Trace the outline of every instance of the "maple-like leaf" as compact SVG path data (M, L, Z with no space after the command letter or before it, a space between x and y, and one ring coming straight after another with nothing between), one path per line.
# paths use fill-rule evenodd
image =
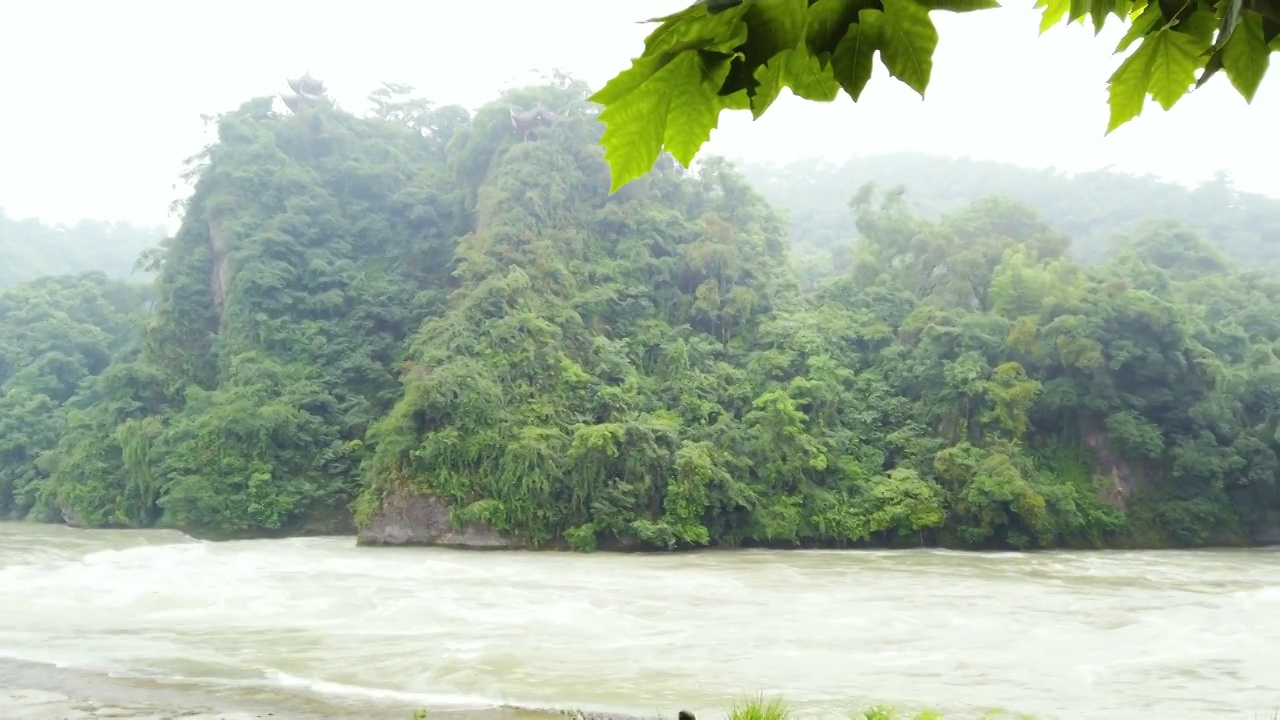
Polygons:
M1165 27L1146 37L1137 48L1120 66L1111 77L1109 91L1111 116L1107 131L1111 132L1139 115L1149 95L1168 110L1185 94L1195 81L1195 74L1207 61L1206 53L1210 46L1200 38Z

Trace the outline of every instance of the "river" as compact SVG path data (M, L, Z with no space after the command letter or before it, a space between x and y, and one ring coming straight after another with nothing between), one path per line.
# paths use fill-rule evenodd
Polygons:
M855 707L878 703L944 711L949 720L995 708L1047 718L1271 718L1280 707L1280 551L973 553L938 551L757 551L643 555L527 553L357 548L349 537L205 543L168 531L90 531L0 522L0 716L10 720L59 720L65 717L177 717L179 709L213 709L223 718L406 720L414 707L432 709L432 717L515 717L498 705L598 708L651 716L691 708L702 718L723 718L722 708L752 693L783 696L806 718L843 718Z

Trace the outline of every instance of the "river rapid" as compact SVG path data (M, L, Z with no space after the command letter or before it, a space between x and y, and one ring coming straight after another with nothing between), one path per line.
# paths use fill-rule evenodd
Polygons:
M938 551L761 551L626 555L356 548L351 538L309 538L211 543L164 531L90 531L0 522L0 718L18 720L104 717L167 718L201 710L216 718L407 720L413 708L427 708L434 718L528 717L501 706L604 709L651 717L687 707L703 718L723 718L723 708L753 693L783 696L806 718L836 718L873 703L935 709L963 719L993 708L1045 718L1271 718L1280 708L1280 551L973 553Z

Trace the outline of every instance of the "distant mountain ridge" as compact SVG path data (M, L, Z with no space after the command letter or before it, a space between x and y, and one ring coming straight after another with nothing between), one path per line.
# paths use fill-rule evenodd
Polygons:
M34 219L15 219L0 211L0 288L45 277L59 275L74 275L86 272L101 271L114 278L126 278L133 274L135 263L143 251L158 247L166 232L162 226L148 228L127 223L114 223L85 219L73 225L49 225Z
M927 218L957 211L979 198L1000 194L1034 207L1046 222L1072 238L1072 254L1084 262L1099 262L1114 245L1114 235L1129 233L1147 220L1177 219L1200 233L1234 261L1256 267L1280 265L1280 199L1235 190L1225 173L1193 189L1160 179L1102 170L1072 175L1052 168L1033 169L999 162L950 158L918 153L898 153L853 158L843 163L824 163L809 159L783 164L737 163L740 170L770 202L787 211L792 219L792 240L798 252L825 248L846 237L853 227L847 201L868 181L884 190L904 185L911 210Z

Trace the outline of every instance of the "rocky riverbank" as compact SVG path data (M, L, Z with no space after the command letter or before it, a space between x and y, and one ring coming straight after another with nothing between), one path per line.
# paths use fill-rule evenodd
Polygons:
M454 527L450 516L452 509L448 502L436 495L424 494L395 494L385 499L381 507L358 532L357 542L362 545L431 545L483 549L518 549L521 544L503 535L487 525L474 523L460 529Z

